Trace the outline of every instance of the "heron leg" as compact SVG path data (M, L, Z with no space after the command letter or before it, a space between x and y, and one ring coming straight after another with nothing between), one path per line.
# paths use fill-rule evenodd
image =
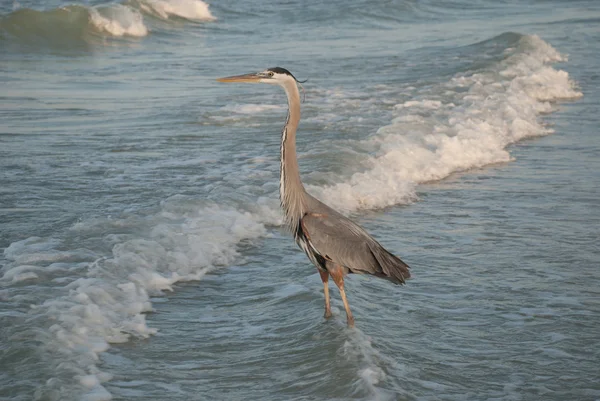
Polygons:
M329 273L320 269L318 269L320 276L324 286L325 304L325 313L323 317L328 318L332 316L330 305L329 287L328 285Z
M333 279L339 290L343 301L347 316L347 321L348 327L354 327L354 319L348 303L344 288L344 269L337 265L334 269L329 269L329 273Z

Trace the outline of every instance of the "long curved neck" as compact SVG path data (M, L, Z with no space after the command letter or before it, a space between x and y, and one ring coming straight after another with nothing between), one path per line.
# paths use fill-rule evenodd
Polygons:
M281 205L284 211L286 223L291 230L295 233L300 219L304 214L306 209L306 192L300 178L296 152L296 133L300 118L300 98L298 89L296 83L291 80L282 85L286 92L289 108L287 120L282 132L281 145L280 197Z

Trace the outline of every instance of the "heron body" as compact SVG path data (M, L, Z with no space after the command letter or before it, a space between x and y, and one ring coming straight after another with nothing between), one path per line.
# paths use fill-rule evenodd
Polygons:
M409 266L384 248L360 226L312 196L306 191L300 178L296 150L296 133L300 118L300 98L297 79L286 69L275 67L262 72L217 79L221 82L240 82L276 84L284 88L287 95L289 109L287 119L281 137L280 199L286 225L294 235L295 241L317 268L324 284L325 304L325 317L331 317L328 281L330 275L339 289L346 311L348 325L353 327L354 321L344 289L344 276L349 273L369 274L389 280L397 284L402 284L410 277Z

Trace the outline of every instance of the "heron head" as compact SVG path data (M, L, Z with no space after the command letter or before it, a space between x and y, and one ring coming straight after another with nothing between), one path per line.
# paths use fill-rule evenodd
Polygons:
M269 68L261 72L227 77L219 78L216 81L229 83L233 82L254 83L262 83L282 85L282 86L289 82L299 83L299 81L286 69L279 67L272 67L274 68Z

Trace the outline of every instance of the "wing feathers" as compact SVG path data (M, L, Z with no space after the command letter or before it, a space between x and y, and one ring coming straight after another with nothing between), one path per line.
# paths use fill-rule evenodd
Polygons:
M365 273L388 279L396 284L402 284L410 277L409 266L385 249L363 229L347 218L334 212L325 214L306 214L301 220L301 227L312 248L319 254L332 262L342 266L354 273Z
M372 255L379 265L385 277L397 284L404 284L406 279L410 278L410 273L409 269L410 267L399 258L392 254L382 247L379 243L375 242L375 246L371 245L369 247Z

